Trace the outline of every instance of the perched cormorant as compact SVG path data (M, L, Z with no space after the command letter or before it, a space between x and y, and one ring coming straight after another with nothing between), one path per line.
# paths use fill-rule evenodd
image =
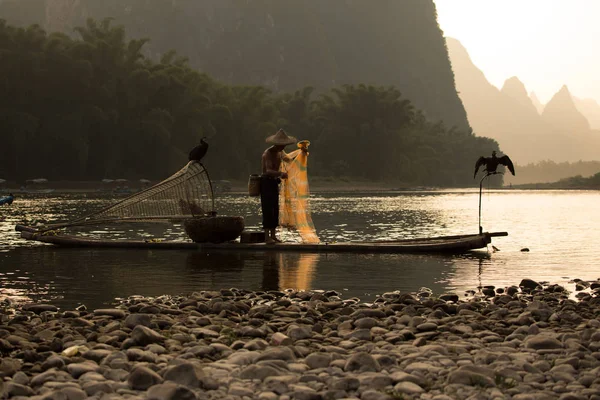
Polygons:
M515 175L515 171L513 163L507 155L500 157L501 158L496 157L496 151L493 151L491 157L486 157L480 156L476 163L475 168L474 179L476 176L478 171L481 166L485 166L486 176L491 175L497 173L496 170L499 164L506 166L513 175Z
M189 161L196 161L200 162L205 155L208 149L208 143L206 142L204 137L200 140L200 144L191 150L188 157Z

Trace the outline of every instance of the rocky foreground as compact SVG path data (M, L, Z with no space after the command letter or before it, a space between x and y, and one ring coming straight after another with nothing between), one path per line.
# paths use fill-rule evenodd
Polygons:
M1 370L3 398L66 399L280 399L284 400L355 399L375 400L392 399L600 399L600 283L577 282L579 300L570 300L566 289L556 285L542 287L530 280L523 280L520 286L501 289L486 287L479 293L462 300L452 294L436 297L427 292L415 294L385 293L372 304L361 303L357 298L343 299L337 292L253 292L235 289L195 293L187 297L130 298L111 309L60 311L52 305L41 304L3 310L0 332Z

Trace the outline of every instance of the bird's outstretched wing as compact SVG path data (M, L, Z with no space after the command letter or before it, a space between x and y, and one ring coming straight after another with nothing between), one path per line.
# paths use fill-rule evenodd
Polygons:
M480 156L475 165L474 180L476 176L479 169L482 165L485 165L486 161L485 157L481 156Z
M507 166L509 170L512 174L513 176L515 175L515 171L513 163L507 155L504 155L498 159L500 164Z

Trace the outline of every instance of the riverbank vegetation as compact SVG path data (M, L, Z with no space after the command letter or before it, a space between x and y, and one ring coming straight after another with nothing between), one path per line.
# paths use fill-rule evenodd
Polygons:
M548 183L523 184L513 186L516 188L550 189L593 189L597 190L600 189L600 172L590 177L584 177L580 175L561 179L557 181Z
M98 180L108 177L160 179L171 174L187 161L187 152L205 135L211 146L204 161L214 178L241 179L260 170L260 156L266 145L263 139L281 127L298 138L311 140L311 174L320 176L399 181L414 185L465 186L473 184L472 172L476 158L499 148L493 139L477 137L467 131L447 127L441 122L431 121L395 88L364 85L345 85L316 96L310 87L287 93L274 93L265 87L226 85L190 67L185 58L173 52L165 53L157 62L147 58L143 51L146 39L127 40L123 26L112 26L109 18L99 22L90 19L85 26L76 29L79 39L60 33L48 33L36 25L25 28L12 27L0 19L0 123L3 128L3 155L0 159L0 174L6 179L21 181L42 176L52 180Z
M549 160L545 160L535 163L531 163L524 165L515 165L515 168L518 172L517 176L507 175L504 180L505 184L517 185L539 183L554 183L558 181L577 176L581 176L586 178L600 172L600 161L557 162Z

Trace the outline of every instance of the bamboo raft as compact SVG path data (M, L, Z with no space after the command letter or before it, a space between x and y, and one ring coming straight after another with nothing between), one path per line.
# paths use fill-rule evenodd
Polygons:
M214 196L211 182L207 171L201 162L191 161L173 175L153 186L90 214L65 222L43 226L33 227L18 225L14 229L19 231L24 239L66 247L142 249L171 249L230 252L251 251L268 252L349 253L460 253L487 247L492 242L492 237L507 236L507 232L483 232L480 225L478 234L433 237L427 238L381 241L322 242L317 244L287 243L268 244L256 242L261 240L244 240L244 218L237 216L217 216L214 205ZM171 222L183 222L187 234L191 240L172 241L151 239L145 240L102 239L68 234L63 229L86 226L105 226L109 224Z
M328 253L399 253L460 253L488 247L494 237L508 236L508 232L485 232L478 234L461 235L387 241L355 242L325 242L317 244L281 243L270 245L263 243L244 243L236 242L214 243L197 243L189 241L113 240L89 238L67 235L46 235L37 232L35 228L19 225L14 228L21 233L21 238L66 247L109 248L177 249L188 250L232 251L289 252Z

